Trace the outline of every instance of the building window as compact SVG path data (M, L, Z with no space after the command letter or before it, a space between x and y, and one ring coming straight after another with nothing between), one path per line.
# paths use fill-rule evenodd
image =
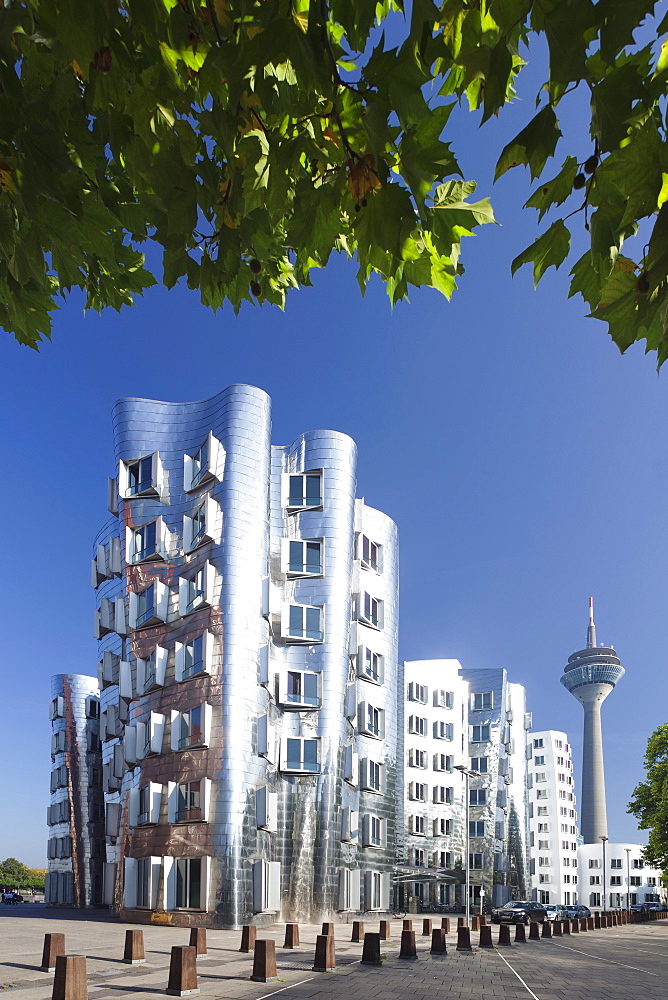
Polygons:
M474 870L483 870L483 853L469 853L469 869Z
M179 714L177 723L178 729L178 749L181 750L204 745L205 744L203 723L203 710L202 706L197 706L190 710Z
M588 867L591 869L597 869L601 867L600 862L598 859L590 859L588 863Z
M543 783L547 781L546 772L536 772L535 779L536 783Z
M189 642L184 644L183 649L183 662L182 679L185 680L203 671L204 667L204 636L200 635Z
M90 719L99 719L100 715L100 704L99 699L90 696L86 698L86 716Z
M428 698L428 690L426 686L415 683L410 683L408 689L408 696L409 700L423 704L427 704Z
M286 739L286 757L281 770L305 773L319 773L320 769L319 758L319 739L290 738Z
M292 707L319 708L321 704L320 689L320 675L314 672L298 671L286 671L285 689L281 691L279 699L280 703Z
M549 811L548 807L544 806L538 806L537 809L537 815L540 816L545 816L549 815Z
M323 630L323 608L304 605L289 605L286 639L307 642L322 642L324 637Z
M534 765L539 766L543 766L545 763L545 757L544 755L534 756Z
M487 804L487 793L486 789L477 789L473 788L469 790L469 804L472 806L483 806Z
M202 811L201 788L201 780L177 784L177 791L176 822L198 822L204 819Z
M454 788L447 786L434 786L433 801L437 804L452 804L454 797Z
M549 850L549 841L547 840L539 840L538 843L538 849L541 850Z
M550 867L550 858L545 856L539 856L538 863L539 867Z
M471 770L476 771L481 774L488 774L488 757L476 757L472 758L470 764Z
M485 825L484 821L479 821L469 821L469 837L474 838L480 838L484 837L485 833Z
M638 887L642 885L642 878L639 876L630 876L630 886Z
M436 771L443 771L452 772L454 768L454 757L451 755L439 754L435 754L433 761L433 769Z
M382 791L382 765L378 762L369 759L367 763L367 787L372 790L377 791Z
M289 476L289 492L287 505L289 509L305 509L321 507L323 503L322 490L322 474L320 471Z
M194 454L191 461L191 476L190 489L194 489L198 487L206 477L209 470L209 441L207 439Z
M471 741L475 743L484 742L488 742L490 739L490 725L472 725L472 732Z
M450 709L454 708L454 692L441 689L434 690L434 707L442 707Z
M145 785L139 789L139 803L138 808L139 812L137 821L138 825L143 825L151 823L151 794L152 790L150 785Z
M415 750L411 749L409 752L409 766L426 769L428 766L428 759L427 752L422 750Z
M410 822L410 829L413 834L423 836L426 832L426 820L424 815L412 815Z
M493 707L493 692L486 692L482 693L474 693L472 696L472 704L473 710L491 710Z
M631 867L634 869L643 869L644 867L644 861L639 859L633 859L632 862Z
M538 789L536 792L536 799L547 799L548 797L548 793L547 789Z
M622 867L622 859L616 859L614 858L610 860L610 867L613 869L621 869Z
M380 572L380 562L381 546L369 539L366 535L362 535L361 540L361 560L362 566Z
M544 746L544 740L542 739L534 739L533 742L534 749L542 749Z
M414 867L426 867L425 850L421 848L415 848L414 851Z
M549 891L541 890L538 892L539 897L539 901L544 905L549 904L550 900L550 895Z
M360 621L375 628L382 629L383 617L383 601L373 597L369 593L365 592L359 596L359 610L358 617Z
M415 716L409 716L409 733L417 735L426 736L427 732L427 718Z
M321 576L323 571L322 552L322 541L290 540L289 545L287 571L288 575L309 576Z
M198 858L177 858L174 863L176 868L176 908L203 909L202 890L202 861Z
M426 802L428 793L428 788L427 784L418 782L413 782L409 784L409 796L410 800Z
M549 874L539 874L539 884L547 884L551 883L551 875Z
M379 848L384 846L384 822L379 816L366 814L362 818L362 846Z
M546 833L549 831L549 824L545 823L538 823L538 832L541 833L541 832Z
M447 836L451 836L453 832L453 820L440 817L433 821L433 835L436 837Z
M127 491L127 496L136 496L149 491L153 491L154 486L153 479L153 467L154 461L153 456L149 456L137 461L126 463Z
M362 734L379 738L383 738L384 734L384 710L376 707L368 703L363 702L360 706L359 713L359 729Z
M198 608L210 602L210 595L207 594L207 568L205 564L198 570L192 578L182 579L180 582L182 592L180 594L181 614L186 615L191 613Z
M442 739L450 741L454 740L454 729L453 724L440 721L435 721L433 728L433 735L435 739Z
M134 564L161 555L158 548L159 536L159 521L152 521L140 527L133 529L131 535L131 542L129 556L129 561Z
M610 885L613 886L621 886L622 884L622 877L620 876L611 876L610 879Z
M376 683L382 683L383 677L383 656L366 647L360 647L358 654L358 674L365 679L370 680Z
M155 583L151 585L136 595L137 599L137 608L136 627L138 628L156 618Z
M590 901L589 906L599 907L601 904L601 893L597 892L590 892Z
M593 875L589 877L589 883L590 885L594 885L596 886L601 884L601 877L597 875Z

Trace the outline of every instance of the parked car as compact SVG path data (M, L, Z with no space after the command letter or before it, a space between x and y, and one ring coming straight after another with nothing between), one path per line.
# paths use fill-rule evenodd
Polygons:
M581 904L575 904L573 905L566 905L564 908L567 912L568 919L577 919L586 918L591 916L591 912L589 908Z
M543 904L532 901L510 901L503 906L492 911L492 923L511 923L516 924L521 923L528 924L533 921L542 923L547 917L547 912L546 908Z
M566 909L566 907L560 904L546 904L545 908L547 912L547 918L551 921L571 919Z
M643 904L644 908L648 911L655 912L663 912L667 909L664 905L658 902L647 902Z

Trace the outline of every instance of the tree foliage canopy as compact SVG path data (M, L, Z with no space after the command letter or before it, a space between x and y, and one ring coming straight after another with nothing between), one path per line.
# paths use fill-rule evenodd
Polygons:
M44 889L46 870L30 868L14 858L6 858L0 865L0 886L6 889L18 889L25 888Z
M646 860L663 871L665 881L668 877L668 724L657 728L649 739L645 757L646 779L635 788L628 810L632 814L638 819L640 829L649 831L648 844L643 853Z
M537 184L526 204L550 223L511 266L532 265L535 280L570 256L570 224L588 229L590 248L573 266L571 294L581 293L593 317L604 320L620 349L643 337L661 364L668 354L668 153L664 119L668 56L668 16L659 27L659 41L642 47L633 33L654 11L654 0L418 0L405 7L401 0L7 0L0 9L0 324L32 348L49 332L58 297L79 286L89 308L121 307L156 281L141 251L147 239L162 247L162 280L168 288L183 280L211 308L255 299L283 306L287 291L310 282L309 274L337 252L356 257L362 290L373 274L381 275L393 303L415 286L430 286L450 298L461 271L460 240L494 218L488 199L474 201L475 182L463 177L447 135L452 107L464 99L484 124L512 99L517 76L540 38L549 49L549 74L520 133L499 154L496 177L523 163ZM548 180L544 176L562 137L557 114L563 97L577 88L590 108L590 154L582 164L569 154ZM623 242L648 224L649 239L634 260L622 253Z

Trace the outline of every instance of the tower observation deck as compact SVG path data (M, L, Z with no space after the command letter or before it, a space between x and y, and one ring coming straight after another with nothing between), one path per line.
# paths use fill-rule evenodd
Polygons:
M569 657L560 682L584 706L584 722L583 757L581 795L581 830L585 843L599 843L602 837L607 837L607 823L601 713L601 705L623 676L625 671L613 647L597 645L593 611L593 598L590 597L586 648L575 652Z

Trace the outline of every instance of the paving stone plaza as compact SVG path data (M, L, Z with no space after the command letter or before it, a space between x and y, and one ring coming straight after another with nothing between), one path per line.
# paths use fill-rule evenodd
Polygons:
M202 998L239 998L243 1000L265 1000L275 994L289 994L290 999L380 997L389 1000L435 1000L439 998L532 998L536 1000L665 1000L668 969L668 920L596 930L558 939L543 939L499 948L497 926L492 929L494 948L477 948L478 933L472 932L472 952L457 952L456 919L447 937L447 956L438 958L430 956L430 938L421 936L422 920L414 917L418 960L408 962L399 958L402 921L392 921L390 938L382 943L383 962L378 966L360 965L362 945L350 942L352 925L335 923L336 971L322 974L312 971L318 926L300 926L300 949L284 950L285 924L259 930L258 937L275 941L278 980L268 983L252 982L253 953L240 953L241 931L207 931L208 955L197 958L198 989ZM21 1000L51 1000L55 975L39 971L45 934L64 933L66 955L86 955L88 1000L113 1000L132 995L132 1000L150 1000L166 995L172 946L189 944L188 929L165 926L144 926L146 965L130 966L122 963L126 929L131 928L103 915L97 918L74 911L53 912L37 905L0 909L0 991L20 995ZM378 931L378 925L366 922L365 931Z

